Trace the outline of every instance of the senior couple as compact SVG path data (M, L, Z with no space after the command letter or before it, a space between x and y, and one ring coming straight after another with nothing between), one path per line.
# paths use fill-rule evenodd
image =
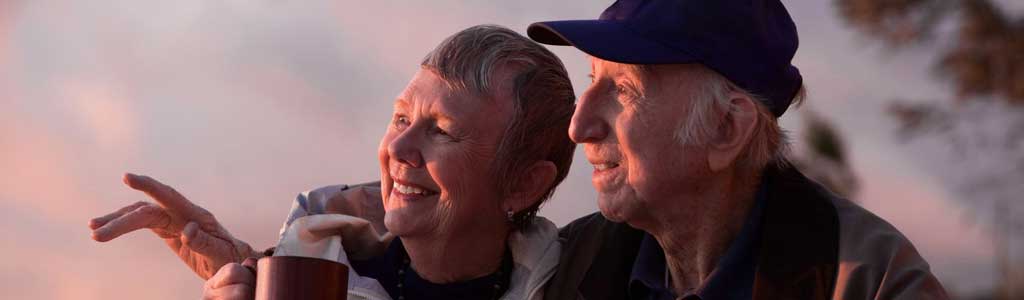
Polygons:
M349 296L359 299L947 299L944 290L909 241L888 223L804 177L785 161L786 137L777 120L803 95L802 76L791 62L798 44L793 21L779 0L618 0L594 20L540 22L528 27L529 39L499 26L476 26L454 34L427 55L407 87L398 96L378 150L380 183L329 186L300 194L282 229L317 218L334 218L321 234L339 236L355 277L350 277ZM105 242L137 229L150 228L198 275L206 280L203 299L252 299L256 275L240 263L273 253L274 249L257 251L222 228L213 215L155 179L128 174L124 183L149 195L157 203L139 202L89 222L96 240ZM600 210L560 229L535 213L568 173L576 143L584 145ZM577 102L563 63L538 43L574 46L590 56L592 82Z

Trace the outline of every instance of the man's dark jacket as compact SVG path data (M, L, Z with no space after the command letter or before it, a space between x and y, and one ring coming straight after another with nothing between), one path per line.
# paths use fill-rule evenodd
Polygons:
M808 179L791 167L768 167L763 175L768 188L763 221L761 242L753 290L753 299L947 299L945 292L911 243L896 229L880 218L850 202L834 195L818 184ZM561 229L560 236L563 248L557 273L546 289L545 299L564 300L626 299L631 270L644 233L625 224L608 221L599 212L577 220Z

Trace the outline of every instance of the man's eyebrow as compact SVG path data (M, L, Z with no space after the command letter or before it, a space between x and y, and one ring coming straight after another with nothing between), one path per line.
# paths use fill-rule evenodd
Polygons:
M447 124L453 123L454 119L456 119L449 115L442 112L436 111L432 112L431 113L431 117L432 117L440 123L442 122L445 123L449 123Z

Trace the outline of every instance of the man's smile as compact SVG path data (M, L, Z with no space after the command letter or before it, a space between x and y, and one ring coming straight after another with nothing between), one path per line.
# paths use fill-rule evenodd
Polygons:
M606 163L599 163L593 164L595 169L595 170L600 171L616 168L619 166L618 163L613 163L610 162Z

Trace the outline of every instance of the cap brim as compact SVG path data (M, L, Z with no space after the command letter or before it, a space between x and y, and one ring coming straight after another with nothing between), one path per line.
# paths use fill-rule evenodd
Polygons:
M696 62L697 58L693 56L685 50L667 46L657 41L646 38L632 30L621 22L609 20L570 20L566 21L558 21L540 22L532 24L528 27L527 34L532 39L543 44L573 46L590 55L605 60L630 64L656 64L689 63Z

